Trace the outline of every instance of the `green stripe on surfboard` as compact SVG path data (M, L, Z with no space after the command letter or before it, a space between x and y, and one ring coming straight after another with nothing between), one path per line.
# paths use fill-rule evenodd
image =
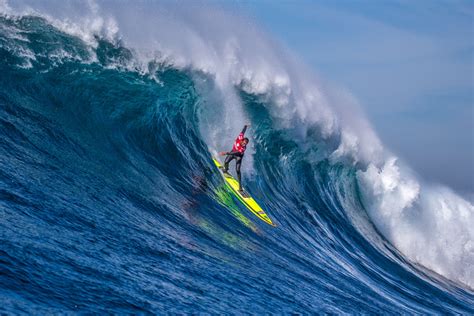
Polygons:
M225 181L226 185L230 190L241 202L243 204L255 215L260 219L270 225L276 226L271 220L268 216L253 198L247 193L244 195L239 192L239 182L230 175L225 175L221 172ZM219 170L222 166L217 159L213 158L215 164Z

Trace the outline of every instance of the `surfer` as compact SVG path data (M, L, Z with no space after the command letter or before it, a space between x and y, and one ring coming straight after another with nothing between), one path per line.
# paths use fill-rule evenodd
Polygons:
M229 163L234 159L236 159L236 171L238 179L239 187L239 191L243 193L241 182L241 173L240 171L242 160L243 159L247 144L249 143L249 139L246 137L244 137L247 128L251 124L246 124L241 132L236 139L230 152L220 152L219 154L222 156L227 156L224 162L223 172L227 175L228 171Z

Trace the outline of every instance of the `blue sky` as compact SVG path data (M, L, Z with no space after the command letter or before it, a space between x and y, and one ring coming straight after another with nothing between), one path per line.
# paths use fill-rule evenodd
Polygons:
M411 165L424 179L447 185L464 195L472 198L474 191L474 1L367 1L301 1L243 1L231 4L231 9L240 11L249 16L284 45L289 47L315 70L319 76L350 91L360 102L373 126L386 146Z

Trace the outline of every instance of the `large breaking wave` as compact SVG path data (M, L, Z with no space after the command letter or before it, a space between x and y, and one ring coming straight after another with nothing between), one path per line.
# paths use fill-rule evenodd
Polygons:
M383 147L351 95L314 77L292 54L279 47L249 21L214 8L196 6L186 9L144 2L130 10L126 4L37 4L32 8L22 4L3 2L0 29L1 89L0 94L1 170L0 187L1 241L0 252L1 308L9 312L106 311L125 312L151 311L276 312L409 312L472 313L474 278L474 207L447 188L421 182L403 163ZM244 182L279 226L275 229L263 226L229 197L213 167L210 155L226 148L246 121L251 121L251 146L244 163Z

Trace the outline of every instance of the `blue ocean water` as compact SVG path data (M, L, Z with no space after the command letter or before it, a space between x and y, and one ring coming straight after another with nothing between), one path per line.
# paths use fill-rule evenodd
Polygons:
M411 262L380 234L369 238L355 227L353 213L365 214L354 164L331 163L326 157L310 164L307 153L283 130L277 129L263 97L240 90L238 96L251 120L254 172L253 176L244 175L245 185L279 227L273 228L260 221L228 193L212 162L208 146L201 132L207 114L201 110L209 98L202 86L212 84L212 78L191 69L181 69L165 63L149 64L151 71L144 73L124 66L133 60L133 52L119 43L97 37L97 46L92 48L78 37L65 33L41 17L25 15L20 17L0 16L0 313L12 314L97 313L130 314L193 313L238 314L316 314L474 314L474 292L468 288ZM311 149L311 155L334 149L330 142ZM363 217L370 229L377 232L368 218Z

